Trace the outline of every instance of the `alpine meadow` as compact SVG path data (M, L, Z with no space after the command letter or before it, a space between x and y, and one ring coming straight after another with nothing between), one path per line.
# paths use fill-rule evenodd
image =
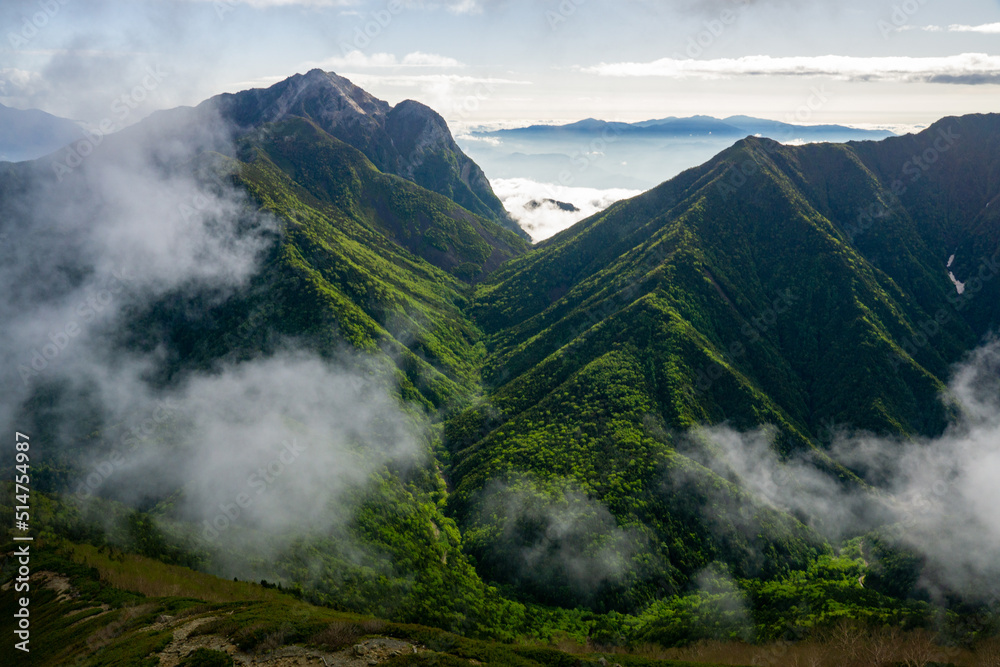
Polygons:
M634 667L721 665L796 667L1000 667L1000 63L996 1L970 0L961 7L853 0L495 0L146 0L134 3L34 0L0 8L0 383L2 519L0 664L49 666Z

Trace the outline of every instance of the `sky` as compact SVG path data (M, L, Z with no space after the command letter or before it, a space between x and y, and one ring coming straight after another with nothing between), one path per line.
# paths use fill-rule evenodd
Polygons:
M943 116L1000 110L1000 0L532 0L136 0L3 0L0 17L0 103L20 108L37 108L97 126L105 118L126 126L161 108L195 104L215 94L265 86L315 67L337 72L391 103L414 98L438 110L459 134L468 125L509 126L538 121L571 121L586 117L633 121L669 116L746 114L782 120L902 127L927 124Z

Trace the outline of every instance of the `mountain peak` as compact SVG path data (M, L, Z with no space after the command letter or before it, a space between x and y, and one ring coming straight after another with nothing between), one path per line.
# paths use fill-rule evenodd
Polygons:
M279 88L281 94L274 102L277 110L284 115L300 115L304 112L323 124L323 121L337 121L346 115L383 116L391 109L387 103L374 97L347 79L331 72L314 69L303 75L296 75L278 84L271 89ZM288 85L281 88L283 82Z
M381 171L401 176L440 194L444 194L469 210L499 223L526 238L525 234L509 216L494 193L481 169L457 146L445 120L435 111L417 101L407 100L394 107L370 94L347 79L331 72L313 68L304 74L296 74L265 89L254 89L232 94L221 95L206 102L240 130L300 118L309 121L331 136L359 150Z

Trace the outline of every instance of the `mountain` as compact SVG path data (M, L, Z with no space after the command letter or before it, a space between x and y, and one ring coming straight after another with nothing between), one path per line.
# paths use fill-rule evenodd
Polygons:
M604 189L613 188L650 189L688 169L706 162L740 138L757 135L788 143L876 140L893 136L891 132L861 129L832 125L805 125L738 116L721 119L705 116L671 117L632 123L588 119L564 125L543 125L467 134L459 139L463 149L494 178L528 178L544 184ZM579 207L587 193L579 192L580 201L571 202Z
M257 89L219 96L203 103L239 128L253 127L263 122L272 123L294 118L303 118L313 122L326 133L360 150L379 170L404 177L432 191L446 196L473 212L496 221L527 239L526 234L513 222L493 192L482 170L459 149L442 117L426 106L409 99L393 107L369 94L342 77L315 69L303 75L296 75L266 89Z
M547 198L540 201L536 200L531 200L526 204L526 208L532 209L536 209L547 205L567 212L576 212L580 210L572 204Z
M851 466L839 463L828 448L834 427L900 436L940 435L953 415L940 397L953 364L1000 324L1000 283L989 266L1000 246L996 209L1000 115L945 118L920 134L874 142L786 146L767 139L747 137L705 164L567 229L501 268L478 288L472 311L488 338L484 377L490 389L483 403L451 419L447 430L455 492L448 500L488 576L546 600L567 599L556 581L524 581L510 566L531 536L497 542L510 528L488 508L534 494L566 504L579 492L609 508L617 524L637 533L636 562L670 564L658 570L636 567L605 592L612 597L650 589L673 590L713 561L722 559L737 577L769 577L823 552L823 541L799 522L805 517L776 513L704 464L707 444L692 443L684 433L696 425L725 423L741 431L771 423L781 455L805 455L849 486L864 486ZM946 266L954 253L957 281L976 280L976 293L958 293Z
M22 286L5 292L0 308L21 312L30 329L51 317L65 323L53 335L73 341L44 358L37 337L2 325L3 357L12 362L0 413L51 444L33 468L34 491L61 491L72 501L99 496L150 512L132 520L126 511L101 510L109 530L80 528L92 538L120 544L124 536L157 528L155 536L141 538L140 552L231 576L303 581L313 601L326 603L352 589L338 606L490 636L506 633L486 619L524 608L504 599L480 579L460 546L461 538L437 501L444 490L431 415L467 405L480 386L481 334L464 311L473 283L529 247L520 234L402 176L382 171L359 149L324 130L320 123L367 149L377 146L415 159L413 175L458 192L459 177L430 168L439 157L457 167L463 157L446 153L450 136L433 129L439 118L418 105L396 105L397 113L367 119L354 108L344 117L342 92L354 89L317 75L293 80L300 116L288 110L287 85L162 112L108 137L81 158L75 145L37 161L0 165L0 229L4 284ZM254 526L269 515L263 510L236 528L212 529L218 507L253 490L240 466L290 461L296 439L312 443L294 477L268 478L259 508L289 493L300 495L313 522L280 542ZM191 443L190 418L224 392L220 386L194 402L184 398L191 383L218 382L244 393L231 406L209 414L238 422L278 419L249 429L231 423L190 455L215 457L223 466L199 484L202 467L186 470L175 447ZM82 484L96 460L129 461L106 485L101 474ZM138 415L156 413L145 434L123 431ZM131 408L112 398L132 377ZM242 401L280 388L258 410ZM43 265L51 268L26 283L12 277ZM183 408L167 409L150 394L169 395ZM460 171L469 177L482 173L467 161ZM57 513L66 521L78 511L74 504ZM81 394L65 390L80 383L90 388Z
M414 101L391 108L341 77L315 70L267 88L211 98L197 107L164 111L104 139L91 158L76 170L72 148L35 162L12 166L0 190L7 190L0 204L9 212L34 187L52 188L54 202L76 198L99 207L99 196L82 190L81 183L138 154L150 154L158 168L212 184L237 185L262 209L283 219L283 244L272 249L265 274L257 276L243 303L235 298L219 316L236 327L245 309L268 311L269 317L257 324L296 336L315 335L333 345L345 340L359 349L382 347L422 386L432 404L460 398L478 382L468 342L477 335L459 308L469 284L527 249L523 233L507 216L491 212L500 205L480 169L456 148L443 118ZM190 362L240 352L226 347L225 323L218 336L185 343L178 356ZM294 304L294 313L281 314L261 302ZM365 151L402 174L380 170Z
M46 155L84 136L79 125L72 121L54 116L36 109L22 110L0 105L0 161L9 161L14 162L33 159Z
M758 135L784 141L807 138L819 141L845 141L855 139L881 139L893 135L890 131L868 130L836 125L806 125L787 123L744 116L732 116L722 119L701 115L683 118L670 117L632 123L612 122L590 118L565 125L534 125L526 127L475 133L479 136L510 137L528 136L538 139L570 134L575 135L587 134L597 136L604 133L606 139L610 136L626 135L630 138L662 136L693 137L719 136L724 137L738 137L750 135Z
M563 125L533 125L521 128L515 128L479 133L485 136L498 135L543 135L551 133L572 134L587 134L598 133L610 130L619 131L632 131L632 126L626 123L612 122L589 118L576 122Z
M76 572L66 559L105 569L104 576L75 572L99 664L124 664L169 646L178 616L221 612L169 597L135 574L158 566L145 558L216 573L197 584L226 597L234 620L205 627L215 645L267 653L287 643L311 643L344 612L426 625L506 645L480 644L409 626L392 626L391 635L435 651L420 663L568 664L583 659L535 646L563 641L629 650L718 639L762 643L819 632L840 620L923 628L944 617L956 644L975 638L976 597L943 586L942 604L920 589L939 574L935 562L891 536L895 514L873 514L854 524L832 526L814 505L782 503L727 463L718 428L745 457L793 461L799 474L767 478L773 487L812 498L819 478L855 499L884 496L880 482L830 444L829 431L841 427L902 439L946 433L959 408L940 400L953 365L1000 325L994 265L1000 241L1000 115L946 118L920 134L869 142L791 146L747 136L702 164L531 247L504 223L436 115L413 102L390 108L337 76L314 71L274 85L156 114L77 156L74 146L33 162L0 165L0 275L3 279L0 417L13 433L30 434L38 556L33 566ZM222 587L231 579L277 581L301 600L337 611L310 609L256 589ZM68 622L46 592L38 628L64 645ZM148 591L147 609L132 596L102 588L110 573ZM353 641L385 628L329 631ZM164 583L193 576L160 570ZM0 512L14 526L14 506Z
M893 136L892 132L880 130L869 130L829 124L807 125L781 122L744 116L730 116L721 121L727 124L736 127L749 134L758 135L782 141L787 141L795 139L835 142L843 142L853 140L876 140Z
M681 118L671 119L647 125L642 129L647 133L675 135L708 135L739 136L744 134L743 128L735 126L711 117L703 116L696 116L688 118Z
M674 118L636 123L610 122L591 118L564 125L534 125L522 128L503 129L492 132L476 133L483 136L510 137L530 136L539 139L564 135L620 136L625 135L632 137L655 136L706 136L714 134L729 136L743 135L743 130L720 120L704 116L698 116L684 119Z
M666 123L680 119L674 116L664 118L660 119L652 119L645 121L635 122L631 124L637 127L648 127Z

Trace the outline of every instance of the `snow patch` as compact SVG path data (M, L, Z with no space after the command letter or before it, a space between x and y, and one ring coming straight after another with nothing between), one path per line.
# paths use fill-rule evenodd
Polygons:
M961 295L965 292L965 283L960 282L955 276L953 272L949 271L948 275L951 280L955 286L958 294Z

